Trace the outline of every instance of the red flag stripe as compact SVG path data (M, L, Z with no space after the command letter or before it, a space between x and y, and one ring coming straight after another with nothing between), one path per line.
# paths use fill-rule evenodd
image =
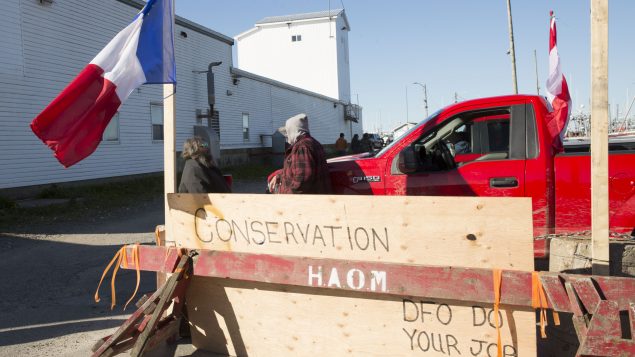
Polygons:
M109 122L117 111L121 103L116 93L116 85L103 77L103 69L90 63L34 120L31 124L31 129L45 144L55 152L55 157L66 167L73 165L95 151Z
M550 30L549 47L549 51L551 51L557 44L557 34L555 18L553 15L553 12L551 12L550 25Z
M547 119L547 126L554 148L558 151L562 151L562 140L566 131L571 107L571 99L565 77L561 70L560 61L557 45L557 34L555 16L550 11L549 62L549 75L546 86L548 98L551 102L553 110L549 115Z

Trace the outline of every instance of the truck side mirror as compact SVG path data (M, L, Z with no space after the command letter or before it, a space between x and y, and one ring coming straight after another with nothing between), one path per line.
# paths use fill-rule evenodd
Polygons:
M408 146L399 153L398 158L398 167L399 171L406 174L416 172L418 168L418 164L413 146Z

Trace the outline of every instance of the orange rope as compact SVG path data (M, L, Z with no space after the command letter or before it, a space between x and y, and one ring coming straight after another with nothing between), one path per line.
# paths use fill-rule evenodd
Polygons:
M540 309L540 329L542 339L547 337L545 328L548 324L547 319L547 315L548 303L545 292L540 279L540 272L532 272L532 308L536 309ZM555 325L560 325L559 314L555 311L553 311L553 317Z
M495 323L497 334L497 356L500 357L502 356L502 347L500 326L499 319L499 308L501 296L502 274L502 269L493 269L493 276L494 298L494 307Z
M124 306L124 311L128 305L133 299L136 295L139 287L140 281L140 274L139 253L139 244L135 244L133 248L133 260L135 264L136 276L136 286L134 291L132 295L129 300L128 300ZM127 269L127 259L126 261L125 266Z
M117 262L113 269L111 280L111 297L112 295L111 310L112 310L116 304L116 292L115 285L116 275L121 264L124 268L128 268L126 245L125 245L119 249L105 269L103 273L94 296L95 302L100 302L99 290L104 279L108 272L115 262ZM135 291L124 307L125 308L137 293L140 281L140 269L138 253L138 244L133 245L133 260L135 264L137 279Z

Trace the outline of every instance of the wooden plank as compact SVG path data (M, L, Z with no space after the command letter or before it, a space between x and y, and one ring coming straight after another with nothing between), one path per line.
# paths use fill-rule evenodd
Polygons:
M167 199L168 194L176 192L176 119L175 115L176 111L175 88L175 84L163 84L163 112L164 120L163 124L164 138L164 181L165 203L165 241L172 241L173 239L170 235L171 230L170 227L171 221L169 218L169 209Z
M161 324L154 333L149 339L145 350L146 352L151 351L157 347L160 344L176 337L179 331L179 327L181 320L180 318L171 318L161 322Z
M572 285L574 288L577 296L580 300L585 308L588 314L594 314L601 300L599 295L591 278L582 278L580 279L576 279L572 281Z
M282 264L275 261L285 260L295 265L307 266L310 261L314 265L338 265L344 261L336 259L272 256L269 264L262 260L263 255L254 254L198 250L199 255L194 267L194 274L198 276L237 279L241 280L269 282L277 284L295 284L310 287L307 279L298 279L291 276L292 272L284 270ZM430 279L417 284L424 286L438 284L447 286L434 289L444 289L437 294L445 294L454 300L469 299L479 302L491 302L491 293L488 289L491 279L492 269L449 267L376 262L372 265L374 270L384 271L405 269L409 275L415 275L420 279ZM592 278L606 300L615 301L620 310L627 310L635 300L635 279L624 277L610 277L542 272L541 279L548 298L549 306L560 312L576 312L582 316L580 307L572 303L571 298L577 298L571 284L575 281ZM528 286L531 276L530 272L504 270L502 279L513 282L502 287L502 303L510 305L531 306L531 291L527 288L515 288L520 285ZM147 246L139 246L141 270L171 272L178 256L174 248ZM398 295L412 295L423 294L423 288L417 285L405 283L399 286L391 279L391 284L395 284L395 288L388 289ZM128 247L128 269L133 269L132 248ZM464 293L477 288L476 281L481 281L481 288L472 295ZM251 267L239 264L244 261L259 262ZM220 262L224 265L220 268L208 267ZM368 294L383 294L380 290L375 291L369 290ZM561 280L568 287L563 294ZM440 271L447 279L437 279ZM452 285L442 284L446 281L453 281ZM228 265L237 269L227 270ZM572 306L578 307L576 311Z
M549 305L552 308L557 311L566 311L570 310L570 303L569 296L559 276L554 274L553 275L541 274L540 276L541 282L545 291Z
M345 274L333 276L333 266L323 267L323 284L361 286L361 269L371 269L373 263L418 264L533 271L531 208L530 200L513 198L395 197L257 195L175 195L168 195L173 233L177 246L240 253L269 254L310 259L337 259L350 261ZM496 332L491 304L473 304L441 298L430 299L413 296L368 296L364 293L335 289L331 292L314 288L194 276L188 292L187 304L194 346L222 354L259 356L270 355L411 355L425 353L429 355L496 354ZM532 309L502 306L501 313L503 350L509 355L516 353L521 356L536 355L535 315ZM257 277L266 282L266 260L250 259L242 262L241 269L249 267L263 273ZM288 270L288 281L309 280L307 264L302 271ZM452 286L452 281L437 279L434 284L425 286L429 292L439 283ZM502 286L504 300L509 287L504 277ZM403 276L415 279L424 278L414 274ZM444 267L436 271L450 276ZM492 285L482 289L491 294Z
M204 250L197 250L198 254L193 273L197 276L310 287L356 291L370 294L403 296L408 295L476 302L489 304L493 303L492 270L487 269L452 267L426 266L407 264L349 261L332 259L278 256ZM531 272L505 271L502 276L503 280L501 304L530 307L532 302L531 291ZM160 271L168 264L153 264L168 253L168 249L148 246L140 247L143 252L143 256L149 259L150 264L140 260L141 270ZM351 269L372 273L364 277L365 286L348 286L347 275ZM327 284L331 279L332 267L343 277L337 279L338 283ZM569 305L560 303L557 311L570 312ZM360 275L356 270L353 275L357 279ZM554 274L548 278L558 279L558 275ZM129 264L128 269L134 268Z
M616 277L612 276L608 277L600 276L594 276L593 279L599 288L606 300L616 301L618 304L619 310L627 310L631 303L635 302L635 279L628 277ZM572 279L582 278L571 275Z
M328 295L304 288L194 277L187 297L190 321L194 326L192 333L193 344L198 348L221 354L259 356L283 355L304 356L338 356L342 355L365 356L449 355L470 355L471 351L478 355L496 355L496 332L491 305L465 303L408 296L397 298L392 297L369 299L359 294L347 292ZM510 309L503 307L501 311L503 349L506 355L535 356L535 315L532 309Z
M525 251L528 239L532 232L531 220L527 220L532 202L527 198L493 198L365 196L212 194L171 194L168 198L176 243L180 247L264 254L372 261L483 268L497 268L509 270L533 270L533 256Z
M573 313L572 320L579 342L583 344L586 338L588 329L586 317L583 312L581 304L573 287L570 282L566 282L565 286L570 302L570 306Z
M609 275L609 222L608 157L608 12L608 0L591 0L591 83L592 87L591 108L591 199L592 225L592 239L593 275Z
M488 269L430 266L424 267L415 265L291 257L202 250L193 271L196 276L226 278L238 280L310 287L321 287L331 289L401 296L407 295L422 296L433 299L448 299L485 304L494 304L492 271ZM501 304L531 307L531 274L527 272L503 271L501 294Z
M157 225L155 229L155 238L156 242L155 242L157 246L166 246L166 239L165 226L163 225ZM156 276L156 283L157 289L165 283L167 279L167 275L163 273L159 272L158 272Z
M159 247L160 254L154 254L156 246L139 245L138 249L140 270L161 272L166 273L173 273L179 258L179 249L174 247ZM134 269L135 265L132 254L134 248L128 245L127 252L127 256L126 256L129 268ZM123 263L121 267L123 268Z
M173 297L173 294L178 285L185 284L186 279L182 279L183 275L183 270L187 268L189 257L187 256L182 256L177 266L177 270L167 281L164 288L159 296L159 301L149 320L145 325L136 342L131 352L131 356L138 357L144 352L151 336L155 332L155 328L162 314L168 307Z
M150 298L144 303L110 336L94 352L93 357L103 356L106 351L113 345L116 345L118 342L131 336L131 332L135 329L139 320L144 318L148 309L152 308L154 302L160 295L164 291L164 287L162 287L154 292Z
M614 301L601 301L598 305L598 307L590 322L586 340L581 345L578 352L579 355L588 356L630 356L635 355L635 342L631 339L622 339L618 306Z

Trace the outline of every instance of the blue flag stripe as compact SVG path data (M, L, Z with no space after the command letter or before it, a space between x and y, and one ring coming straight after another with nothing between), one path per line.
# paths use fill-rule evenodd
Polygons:
M165 83L176 83L176 70L174 56L172 0L149 0L145 7L141 11L144 17L139 37L139 42L137 50L137 56L146 77L146 83L150 84Z

